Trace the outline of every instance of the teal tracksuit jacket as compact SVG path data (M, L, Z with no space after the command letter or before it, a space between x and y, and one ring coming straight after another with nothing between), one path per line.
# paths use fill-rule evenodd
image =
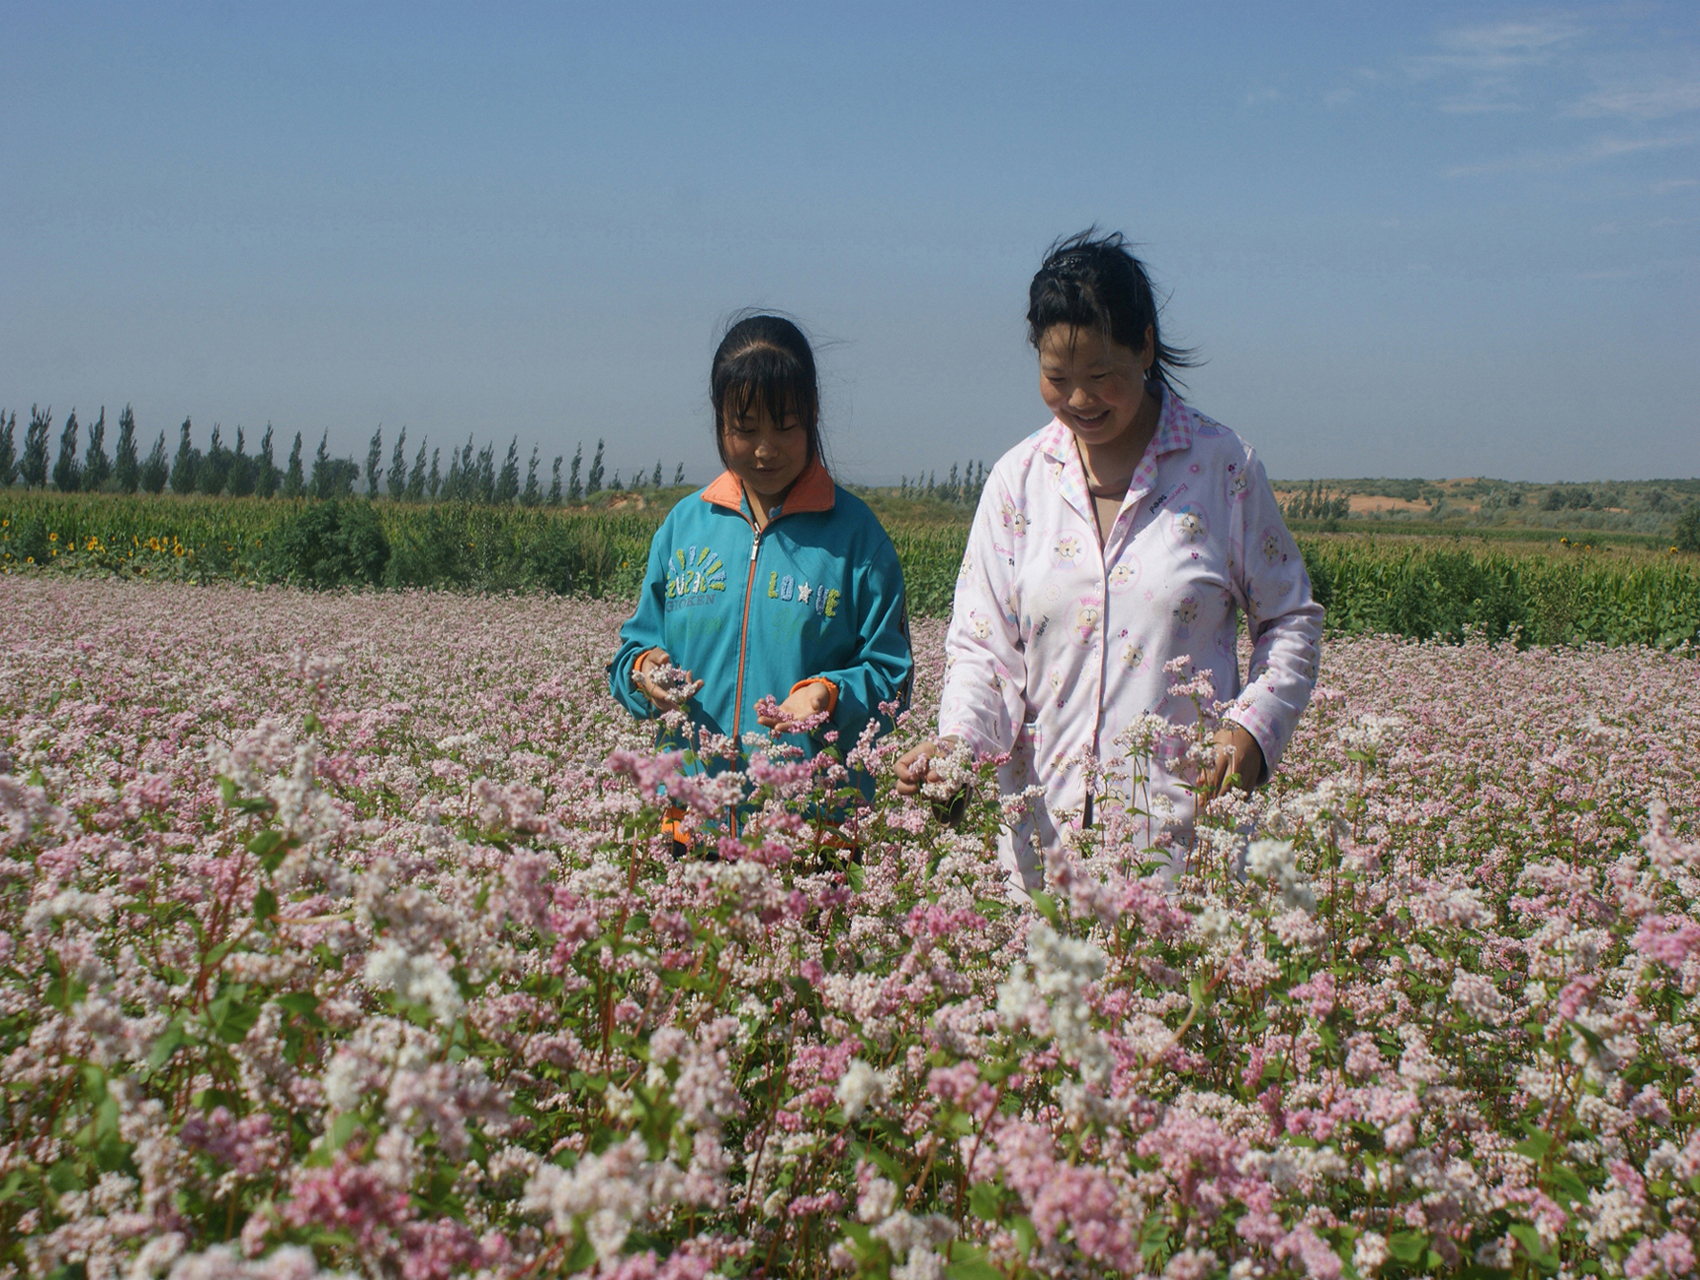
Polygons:
M739 483L729 472L674 507L654 537L636 613L621 629L622 644L608 670L613 695L636 716L654 717L654 707L633 682L634 663L651 648L660 648L704 685L686 708L695 725L738 740L767 730L757 725L755 704L768 694L783 702L798 681L823 677L837 690L829 728L836 730L839 753L847 753L882 703L907 701L912 669L901 568L891 541L866 503L835 485L817 458L793 486L781 510L758 534ZM784 738L813 754L825 743L797 735ZM857 782L871 796L871 778Z

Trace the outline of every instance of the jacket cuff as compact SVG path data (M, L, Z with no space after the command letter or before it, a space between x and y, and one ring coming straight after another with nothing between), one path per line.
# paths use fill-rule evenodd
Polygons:
M1251 735L1257 743L1262 757L1262 776L1252 781L1254 786L1261 786L1275 773L1284 743L1279 722L1258 706L1241 702L1227 709L1222 716L1223 722L1235 724Z
M811 684L818 684L826 686L829 694L828 714L831 715L836 709L839 695L837 683L827 678L818 676L806 678L795 683L789 690L789 694L794 694L799 690Z
M637 677L642 670L644 661L652 654L659 653L665 655L665 650L659 647L652 647L639 653L634 660L631 669L631 675L635 683Z

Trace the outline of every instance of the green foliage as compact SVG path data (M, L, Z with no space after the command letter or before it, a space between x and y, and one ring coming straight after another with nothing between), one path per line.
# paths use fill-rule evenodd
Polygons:
M24 486L30 488L40 488L46 485L48 466L48 436L52 421L52 410L50 405L45 413L32 404L31 419L26 429L25 439L19 461L19 478Z
M635 596L646 563L649 542L668 505L666 494L645 506L585 511L456 502L378 502L64 495L11 489L0 496L0 567L16 570L31 556L36 566L197 580L292 581L320 586L355 585L488 591L535 591L621 597ZM1303 539L1300 545L1331 632L1384 633L1459 641L1472 631L1525 644L1638 643L1661 646L1700 641L1700 566L1683 554L1604 553L1568 546L1516 553L1458 545L1455 540ZM968 530L961 520L919 518L875 496L872 503L883 517L904 568L910 611L915 616L949 616Z
M909 610L913 615L943 617L950 615L958 573L966 546L968 530L967 525L908 523L887 523L887 529L903 566Z
M646 562L649 541L664 509L582 512L484 507L468 503L402 504L344 498L334 502L194 497L61 495L12 489L0 496L0 571L26 569L26 557L57 570L198 581L293 582L323 587L361 585L489 591L543 590L597 596L635 596Z
M157 495L163 492L169 476L169 465L166 458L165 435L162 430L145 462L141 464L138 475L138 484L140 489L151 495Z
M68 493L75 492L81 488L82 468L77 456L78 446L79 424L74 408L66 420L61 436L58 459L53 470L53 480L56 487L62 492Z
M308 505L284 524L275 545L275 563L280 575L292 581L317 587L382 584L391 553L390 543L370 502L343 499Z
M14 481L17 471L17 455L15 442L16 422L16 412L12 411L9 420L0 414L0 487L9 487Z
M1680 552L1700 553L1700 502L1690 506L1676 524L1674 545Z
M180 443L170 473L170 486L174 494L184 495L195 492L202 458L199 449L192 444L192 424L190 419L186 418L180 429Z
M127 404L120 417L119 434L115 450L113 479L118 492L132 495L139 487L141 474L136 443L134 413Z
M1579 553L1516 556L1424 545L1389 547L1370 542L1327 542L1304 540L1301 546L1316 598L1327 609L1329 630L1351 634L1383 633L1461 641L1468 632L1479 631L1492 640L1513 636L1526 644L1637 643L1666 647L1700 640L1700 575L1691 563L1651 560L1629 565L1601 561Z

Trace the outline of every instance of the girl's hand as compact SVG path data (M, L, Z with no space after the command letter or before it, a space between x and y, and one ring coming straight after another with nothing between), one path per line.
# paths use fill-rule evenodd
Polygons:
M830 686L817 682L803 685L777 706L777 714L764 711L758 702L758 724L771 729L794 726L829 714L834 703ZM771 698L762 701L772 702Z
M1231 786L1237 786L1249 795L1261 778L1264 762L1261 750L1256 740L1246 729L1228 721L1213 735L1214 761L1205 780L1208 796L1217 798L1227 793Z
M701 682L693 681L690 672L673 667L671 657L661 649L652 649L641 657L634 673L634 684L663 713L683 710L684 705L702 686Z
M934 767L934 761L948 757L958 752L963 745L956 737L938 740L928 740L911 749L898 758L894 767L896 789L900 795L917 795L924 785L945 785L950 783L949 777Z

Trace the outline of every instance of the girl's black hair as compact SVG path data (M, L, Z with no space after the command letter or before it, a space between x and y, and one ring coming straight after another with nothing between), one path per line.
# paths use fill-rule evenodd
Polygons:
M1145 265L1129 252L1120 232L1099 236L1095 226L1052 244L1031 284L1027 317L1029 342L1037 349L1044 334L1056 325L1096 328L1110 340L1138 352L1143 350L1148 325L1154 336L1155 358L1146 378L1172 390L1179 379L1172 376L1173 369L1193 367L1198 363L1194 350L1170 347L1162 341L1158 307Z
M711 371L711 397L714 410L716 446L725 462L724 437L728 410L735 416L759 407L777 424L788 412L797 414L807 435L810 460L822 455L819 424L820 397L814 356L808 340L794 322L781 316L754 313L736 320L726 332L715 353Z

